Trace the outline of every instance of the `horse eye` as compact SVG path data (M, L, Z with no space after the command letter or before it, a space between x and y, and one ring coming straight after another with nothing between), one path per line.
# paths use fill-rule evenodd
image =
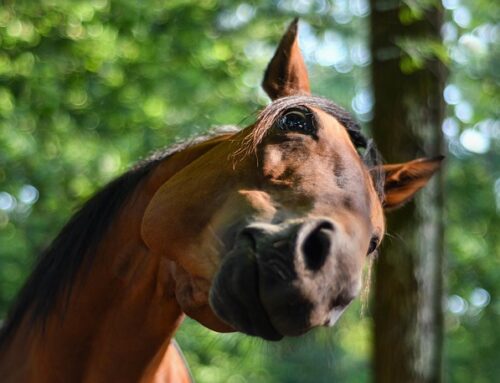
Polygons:
M379 242L379 238L375 236L370 240L370 242L367 254L369 255L370 254L374 252L377 248Z
M312 114L308 112L300 110L293 110L288 112L278 120L278 129L285 131L297 131L307 133L314 133L314 127L312 118Z

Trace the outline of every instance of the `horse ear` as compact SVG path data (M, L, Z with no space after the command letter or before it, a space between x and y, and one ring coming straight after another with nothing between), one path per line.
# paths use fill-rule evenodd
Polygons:
M383 204L384 208L388 210L397 208L411 199L416 192L425 186L431 177L440 167L441 163L444 158L442 155L434 158L422 158L408 162L399 164L382 165L385 175L384 192L385 196Z
M307 69L298 44L297 33L299 19L295 18L282 38L276 51L266 70L262 84L263 88L272 100L287 96L298 94L310 95L310 88Z

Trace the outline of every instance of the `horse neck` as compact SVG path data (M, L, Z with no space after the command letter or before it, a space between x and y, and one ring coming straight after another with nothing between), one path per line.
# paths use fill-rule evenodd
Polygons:
M66 305L61 298L46 320L44 330L33 329L28 317L24 319L6 348L0 352L0 375L7 381L31 382L84 381L140 381L141 377L154 376L155 368L169 364L165 359L172 336L182 320L183 314L175 298L175 284L171 272L173 265L167 258L152 254L141 239L140 230L143 214L149 202L158 188L175 173L218 143L222 137L204 143L175 154L158 165L139 185L118 214L97 248L90 271L80 271L74 284L71 297Z

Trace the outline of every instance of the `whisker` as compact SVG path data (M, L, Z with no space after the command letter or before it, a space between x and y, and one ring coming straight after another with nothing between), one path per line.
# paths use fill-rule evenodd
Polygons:
M372 277L372 273L374 257L370 256L368 259L366 268L364 274L362 291L360 295L361 307L360 313L362 317L366 316L368 311L370 290Z
M215 230L214 230L212 225L210 223L207 228L207 229L209 232L213 237L219 244L221 247L225 247L224 243L217 234Z

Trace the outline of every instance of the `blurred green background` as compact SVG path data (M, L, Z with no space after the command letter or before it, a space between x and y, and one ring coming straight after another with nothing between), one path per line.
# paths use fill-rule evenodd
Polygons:
M330 98L351 111L368 131L373 103L369 76L368 17L370 12L367 0L295 0L265 1L165 0L161 1L111 0L4 0L0 7L0 318L4 316L40 250L46 247L65 222L91 194L153 150L206 131L216 125L252 123L259 108L269 102L259 85L266 65L288 21L300 15L300 43L310 70L313 93ZM443 0L447 18L442 31L449 74L444 94L448 113L442 128L447 142L446 180L447 278L445 373L450 382L491 382L500 375L500 164L500 49L499 2L480 0ZM361 315L359 302L330 330L323 330L276 345L235 334L220 336L187 319L177 337L198 382L361 382L370 380L371 314ZM426 1L408 0L408 8L416 9Z

